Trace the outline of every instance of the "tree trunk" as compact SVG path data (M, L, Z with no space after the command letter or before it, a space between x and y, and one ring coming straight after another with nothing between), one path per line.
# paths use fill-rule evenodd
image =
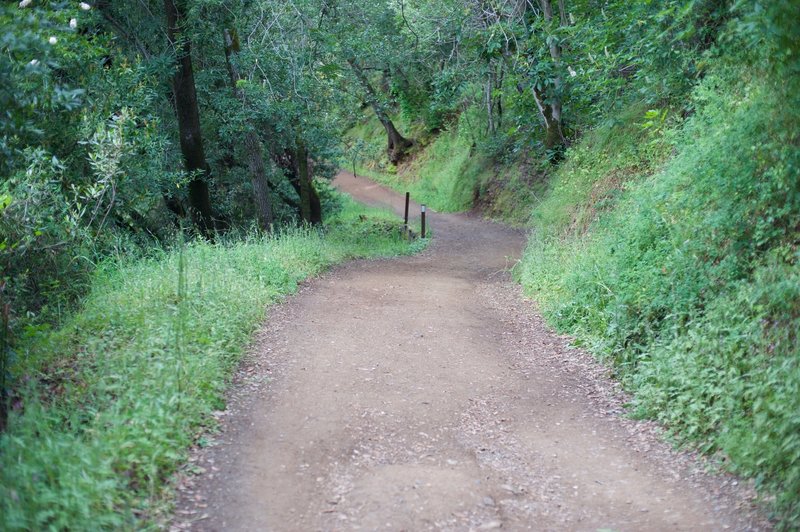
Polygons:
M297 173L299 182L300 196L301 216L304 221L310 221L311 217L311 203L310 184L308 168L308 159L306 149L301 140L297 144L296 155Z
M290 183L300 199L300 204L293 204L302 220L314 225L322 223L322 214L321 201L318 193L313 185L313 176L309 167L307 150L302 142L298 139L295 150L285 150L284 160L289 162L281 166L288 172L288 178Z
M551 57L554 63L557 73L554 81L554 85L556 93L550 98L549 111L549 121L547 115L545 118L547 131L546 134L545 145L549 150L565 143L562 126L562 103L560 93L562 86L562 79L559 73L561 58L561 47L556 39L551 39L549 47ZM553 17L553 12L551 0L540 0L540 2L545 19L548 24L552 23ZM562 22L566 20L566 16L563 0L559 0L560 18Z
M210 169L205 157L203 146L198 105L191 56L191 42L181 34L184 17L184 7L179 0L164 0L167 22L167 32L169 43L175 50L177 67L173 80L173 87L176 111L180 133L180 143L186 169L191 177L189 184L189 200L191 213L194 223L204 235L209 236L213 229L213 217L208 185Z
M561 26L564 27L569 26L569 22L565 6L564 0L558 0L559 11L560 17Z
M495 61L490 59L487 65L486 100L487 116L487 128L489 136L493 134L502 126L503 112L501 91L504 77L504 61ZM497 91L497 96L494 95Z
M544 144L547 149L551 149L556 146L561 142L562 137L556 124L553 118L551 106L544 104L544 95L533 85L532 92L536 106L545 125L545 139ZM517 83L517 89L519 93L523 93L525 88L521 83Z
M491 137L495 132L495 128L493 112L494 106L494 102L492 94L494 85L493 78L493 72L491 68L491 64L490 62L486 84L486 95L485 99L487 114L487 132Z
M245 147L248 159L248 165L253 191L253 195L259 227L263 230L270 231L273 223L273 218L271 196L260 139L254 131L248 130L245 134ZM231 55L239 51L238 37L226 28L223 32L226 62L233 92L236 97L242 102L243 108L247 102L244 92L236 85L241 78Z
M367 103L372 107L376 115L386 131L388 140L387 147L387 152L392 163L397 164L405 155L407 151L414 143L410 140L405 138L401 135L387 115L367 77L356 63L354 59L350 57L347 61L366 94Z
M497 66L498 70L496 77L495 86L498 93L496 97L495 102L497 121L497 127L500 128L503 126L503 116L502 95L502 91L505 74L503 62L498 62Z
M298 191L300 198L300 208L302 220L315 225L322 223L321 203L319 196L313 185L313 176L309 170L308 157L308 153L303 141L298 139L295 160L297 173Z
M564 140L563 134L561 129L560 114L557 117L554 105L540 105L540 109L545 123L545 137L544 144L547 149L553 149L563 144ZM541 102L541 95L534 88L535 97ZM558 108L560 113L560 104Z

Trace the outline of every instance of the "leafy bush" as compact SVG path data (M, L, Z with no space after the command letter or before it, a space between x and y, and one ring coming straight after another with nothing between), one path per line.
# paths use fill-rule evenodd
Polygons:
M17 332L24 323L54 321L83 293L94 263L111 253L133 250L156 237L166 238L171 233L162 197L175 191L181 176L166 171L168 143L160 130L160 119L150 106L158 97L152 68L146 68L139 62L106 63L110 50L108 36L98 34L89 40L81 29L91 26L93 15L74 4L37 2L25 8L9 5L0 6L0 23L7 29L0 39L0 73L5 81L0 87L0 98L4 111L0 121L0 280L7 286L2 301L10 304L11 328Z

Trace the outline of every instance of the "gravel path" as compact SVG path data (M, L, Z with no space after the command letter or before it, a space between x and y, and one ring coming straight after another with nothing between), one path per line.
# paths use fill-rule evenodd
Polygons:
M753 489L729 475L709 475L696 457L675 452L659 438L657 426L623 417L625 398L602 366L546 327L506 272L522 251L525 234L471 216L430 213L429 220L435 236L431 246L421 255L391 260L353 262L305 285L298 294L272 311L239 372L226 411L219 413L223 430L213 445L194 452L189 473L178 479L181 496L172 529L221 530L687 530L764 529L769 526L752 506ZM401 196L364 179L342 172L335 184L363 202L400 208Z

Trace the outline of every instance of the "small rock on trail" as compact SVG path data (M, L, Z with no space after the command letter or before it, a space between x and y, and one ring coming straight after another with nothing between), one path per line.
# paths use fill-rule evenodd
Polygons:
M544 325L506 273L524 248L525 234L473 216L430 213L428 220L436 235L428 250L416 256L387 260L352 262L306 285L296 296L272 310L234 384L216 445L197 451L191 466L205 473L185 477L173 528L204 530L736 530L769 528L752 505L752 492L742 483L735 485L728 476L709 476L695 457L674 452L659 439L657 425L622 418L624 397L602 366ZM401 196L365 179L341 172L335 185L365 203L403 208Z

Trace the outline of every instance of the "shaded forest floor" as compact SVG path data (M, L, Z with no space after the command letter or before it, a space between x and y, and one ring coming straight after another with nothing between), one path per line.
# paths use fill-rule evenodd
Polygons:
M420 255L389 260L352 262L306 285L299 294L272 311L239 372L226 410L219 413L222 430L213 444L197 451L191 460L193 472L180 478L180 499L173 528L207 530L466 529L692 530L763 529L769 526L754 508L752 488L729 475L705 473L706 465L694 456L676 453L661 438L656 424L625 418L625 396L601 365L547 328L507 273L525 246L525 234L472 216L430 213L433 243ZM401 196L365 179L341 173L336 186L364 203L401 208Z

